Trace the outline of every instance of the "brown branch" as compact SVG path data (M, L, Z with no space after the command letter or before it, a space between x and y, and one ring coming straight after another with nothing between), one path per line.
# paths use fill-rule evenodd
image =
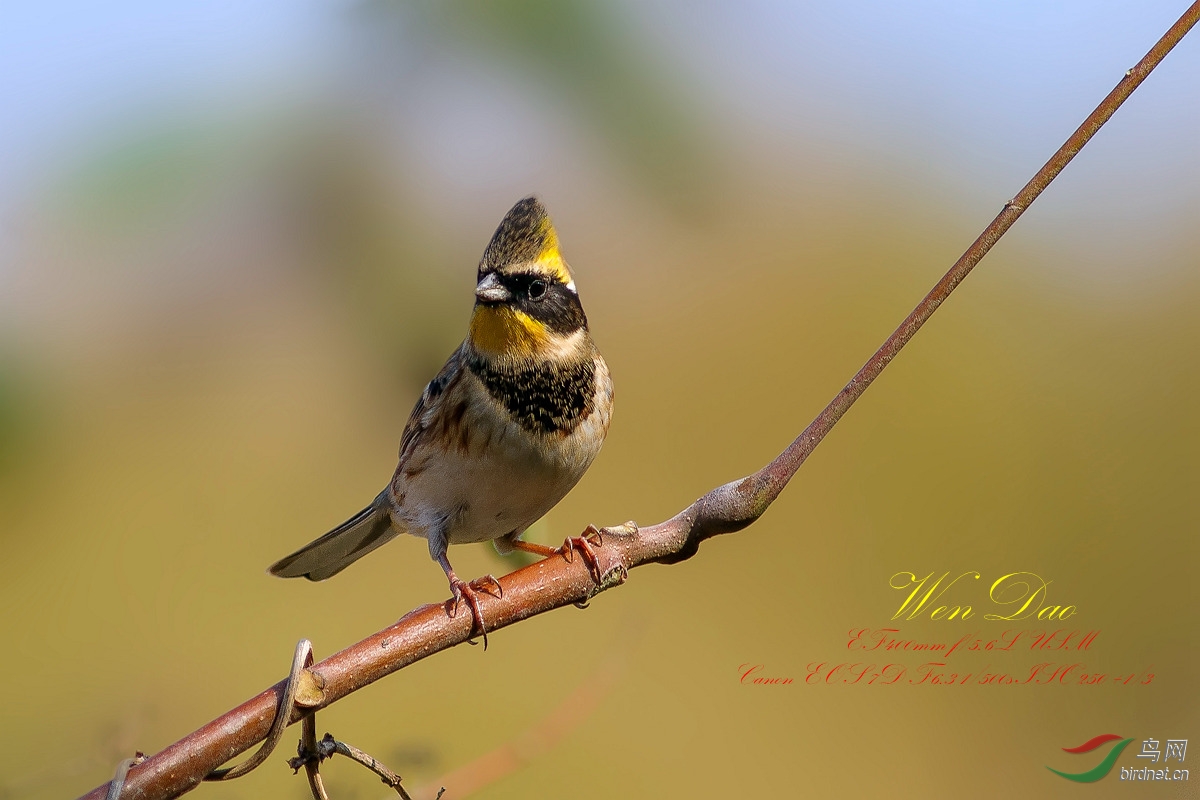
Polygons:
M1200 18L1200 4L1197 0L1122 80L1023 189L1016 195L850 382L783 453L757 473L714 489L671 519L631 535L607 535L597 551L602 579L597 587L581 558L572 564L555 556L502 577L503 598L489 598L481 605L485 624L493 631L556 608L581 602L624 581L630 569L651 562L672 563L691 557L706 538L743 529L762 514L828 432L960 282ZM305 670L291 723L421 659L469 640L472 629L471 614L448 615L445 604L420 606L388 628ZM282 681L129 770L122 795L126 798L172 798L197 786L207 774L267 736L287 683ZM89 800L104 800L107 784L84 796Z

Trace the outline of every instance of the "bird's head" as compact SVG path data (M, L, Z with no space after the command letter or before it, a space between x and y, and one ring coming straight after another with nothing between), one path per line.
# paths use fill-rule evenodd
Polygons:
M486 249L479 265L475 307L471 322L469 340L473 348L484 357L515 363L582 356L588 341L587 322L569 269L559 250L557 234L543 205L533 196L518 202L505 216Z

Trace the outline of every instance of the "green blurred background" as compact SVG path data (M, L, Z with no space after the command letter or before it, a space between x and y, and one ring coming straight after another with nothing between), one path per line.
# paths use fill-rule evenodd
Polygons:
M1068 133L1182 11L1183 2L954 4L503 2L122 3L102 8L63 2L0 11L0 213L0 650L1 798L75 796L106 780L120 757L158 750L282 677L299 637L327 656L447 593L422 541L405 537L326 584L270 579L265 566L358 510L387 481L410 404L466 330L475 265L496 223L515 200L534 191L549 205L618 392L609 443L583 482L530 535L553 544L590 522L662 521L710 488L759 468L804 427ZM1200 40L1183 43L850 412L761 521L677 566L638 569L622 589L493 635L489 651L463 646L414 666L323 711L318 722L421 785L521 737L581 687L595 686L599 708L522 768L486 785L477 797L725 796L1126 796L1115 774L1084 790L1045 770L1084 771L1100 759L1060 752L1104 732L1137 739L1117 764L1138 768L1140 740L1200 737L1196 684L1197 260L1200 205ZM1071 626L1102 632L1083 660L1090 672L1156 674L1149 686L805 686L809 663L847 661L847 630L891 625L919 641L999 633L1000 622L890 622L900 599L890 575L973 571L984 580L1028 570L1051 580L1050 602L1077 605ZM197 790L203 797L306 797L279 755L247 779ZM375 777L335 760L324 771L336 798L384 797ZM460 575L516 568L483 545L451 551ZM953 668L1024 673L1044 656L953 657ZM749 663L794 685L742 685L738 666ZM984 612L985 586L952 595Z

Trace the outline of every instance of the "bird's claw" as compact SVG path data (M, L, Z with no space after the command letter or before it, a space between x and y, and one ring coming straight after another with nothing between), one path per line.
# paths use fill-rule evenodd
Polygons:
M594 582L600 585L601 579L599 561L594 548L603 546L603 537L599 530L590 524L581 536L567 539L559 550L569 563L573 563L577 551L585 563Z
M624 537L636 535L639 527L632 520L617 526L601 528L589 524L581 536L566 539L559 551L569 563L573 563L575 551L578 551L588 567L592 579L599 586L602 582L603 578L595 549L603 546L605 536Z
M498 599L502 599L504 595L503 588L497 578L490 574L488 574L470 582L470 587L478 591L482 591Z
M460 604L465 602L472 614L472 624L470 635L473 636L477 630L482 637L485 651L488 643L487 631L480 608L478 592L484 592L496 598L503 598L503 588L497 579L490 574L470 582L465 582L455 577L450 580L451 597L446 603L447 614L452 618L456 618ZM468 637L468 643L475 644L473 640Z

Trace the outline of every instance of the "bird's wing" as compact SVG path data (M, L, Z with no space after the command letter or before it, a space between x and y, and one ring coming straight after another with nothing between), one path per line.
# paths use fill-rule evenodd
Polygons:
M465 357L461 346L450 357L436 376L428 383L410 415L400 441L397 475L402 474L420 445L426 438L427 431L432 435L448 433L448 425L445 419L445 407L448 398L457 396L458 385L463 377Z

